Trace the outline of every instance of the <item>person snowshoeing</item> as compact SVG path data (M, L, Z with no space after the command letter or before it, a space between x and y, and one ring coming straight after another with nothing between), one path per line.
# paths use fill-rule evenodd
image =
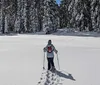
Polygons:
M43 51L44 49L44 53L45 51L47 55L48 66L48 70L50 70L55 69L54 60L53 62L54 58L54 51L57 55L58 52L52 43L52 41L50 40L48 40L48 43L46 47L44 47Z

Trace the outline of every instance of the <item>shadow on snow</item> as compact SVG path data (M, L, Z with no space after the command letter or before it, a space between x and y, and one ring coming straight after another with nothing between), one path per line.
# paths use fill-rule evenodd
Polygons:
M76 81L72 75L73 74L67 73L62 72L64 71L58 71L57 69L56 73L57 71L57 75L63 78L69 79L75 81Z

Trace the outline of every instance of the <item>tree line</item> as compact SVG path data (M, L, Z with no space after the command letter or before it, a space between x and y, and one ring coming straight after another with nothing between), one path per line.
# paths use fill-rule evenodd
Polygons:
M3 33L17 32L20 33L32 33L42 31L48 32L46 33L54 32L58 29L69 28L73 28L73 30L82 31L96 31L96 32L100 31L100 0L61 0L61 2L59 6L56 2L56 0L0 0L0 32Z

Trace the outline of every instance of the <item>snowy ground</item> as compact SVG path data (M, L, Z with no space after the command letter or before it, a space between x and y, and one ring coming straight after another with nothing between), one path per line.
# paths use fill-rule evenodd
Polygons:
M61 73L60 71L59 75L62 80L62 84L65 85L100 85L100 43L100 37L75 36L65 36L47 35L16 35L14 36L0 36L0 85L37 85L37 84L40 79L42 71L43 63L43 48L47 43L48 39L52 39L53 42L56 48L59 52L59 57L60 67ZM57 69L58 67L57 60L55 54L55 63ZM77 81L75 81L71 78L73 78ZM70 75L67 74L72 74Z

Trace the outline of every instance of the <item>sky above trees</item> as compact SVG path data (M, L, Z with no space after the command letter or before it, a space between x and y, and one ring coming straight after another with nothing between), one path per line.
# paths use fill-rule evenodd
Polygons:
M58 4L60 4L60 0L56 0Z

